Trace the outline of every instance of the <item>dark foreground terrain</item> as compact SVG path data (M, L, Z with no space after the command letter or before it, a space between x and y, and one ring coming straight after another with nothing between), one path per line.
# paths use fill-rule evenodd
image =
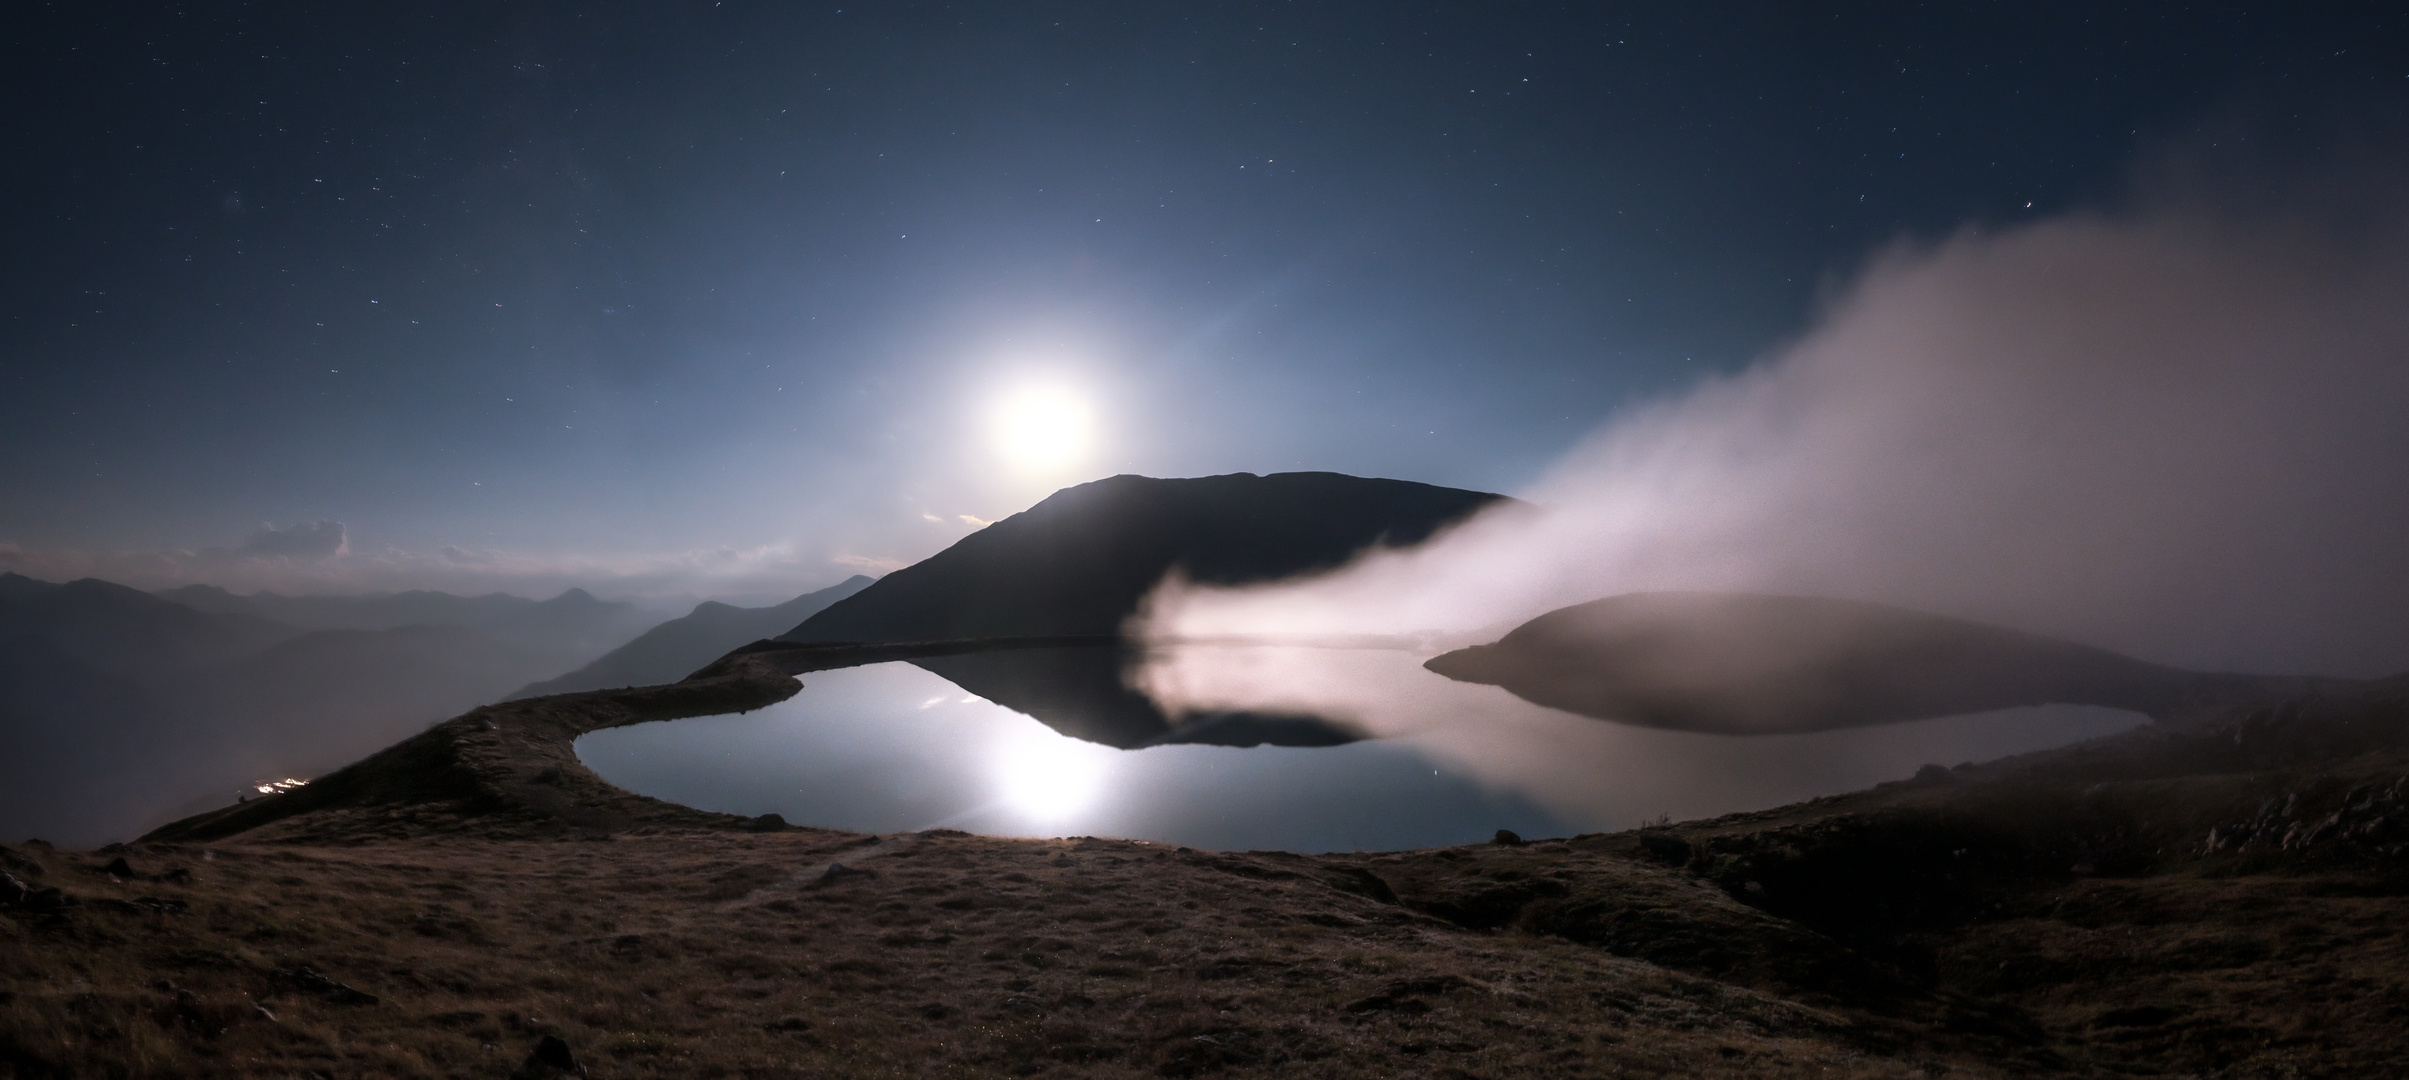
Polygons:
M1772 811L1627 833L1390 854L1213 853L1114 840L998 840L945 832L869 837L703 813L618 792L576 764L568 740L597 727L754 707L793 693L791 674L866 659L828 646L737 655L677 686L529 699L474 711L308 787L196 818L100 853L11 846L0 894L0 1076L558 1076L546 1059L598 1077L1015 1076L2379 1076L2408 1059L2409 685L2207 711L2114 738Z

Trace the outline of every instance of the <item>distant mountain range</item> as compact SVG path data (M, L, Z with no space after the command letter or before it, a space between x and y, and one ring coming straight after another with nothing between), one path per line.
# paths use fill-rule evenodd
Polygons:
M624 644L621 669L647 672L631 681L670 682L722 652L782 628L868 583L861 578L774 608L739 609L711 602L636 643L654 620L627 603L602 601L577 588L543 602L499 593L471 598L428 592L362 597L239 596L211 586L190 586L152 594L93 578L58 584L0 573L0 836L35 836L73 843L119 838L196 806L221 804L242 785L262 779L314 775L550 674L603 667L596 656Z
M148 674L206 666L256 652L303 633L301 629L245 613L207 613L135 589L92 578L54 585L10 573L0 575L0 642L39 641L83 665L114 674Z
M586 690L673 683L741 645L775 635L872 585L875 579L858 574L837 585L803 595L770 608L740 608L717 602L703 602L686 616L660 624L582 668L558 677L527 685L511 695L513 699Z
M158 597L207 613L254 616L305 629L386 629L407 625L441 625L474 626L492 623L535 606L540 602L499 592L471 598L424 590L377 596L285 596L268 591L239 596L217 586L197 584L157 591ZM571 590L562 597L592 601L582 590Z
M305 630L387 630L415 626L450 626L476 630L497 639L540 646L556 652L607 649L642 631L652 620L628 603L604 602L575 587L550 600L538 601L497 592L471 598L424 590L377 596L284 596L266 591L240 597L215 586L195 585L160 591L156 596L207 613L263 620Z

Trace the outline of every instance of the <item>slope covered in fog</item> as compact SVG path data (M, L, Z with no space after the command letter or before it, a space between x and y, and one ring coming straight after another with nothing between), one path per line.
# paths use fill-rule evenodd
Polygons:
M1466 647L1433 658L1424 666L1458 681L1499 685L1528 701L1600 719L1678 730L1767 735L1866 726L2045 704L2097 705L2163 716L2184 703L2216 696L2274 696L2345 685L2345 680L2280 679L2194 672L2145 662L2092 646L1893 606L1825 598L1732 593L1630 593L1558 609L1520 625L1494 644Z
M386 597L241 597L203 586L156 595L93 578L57 584L0 574L0 810L0 835L88 842L122 838L177 812L221 802L254 780L318 774L455 713L495 700L532 677L581 663L635 633L636 609L573 589L546 602L501 595L470 598L427 592ZM262 612L299 615L317 629L280 622ZM446 614L462 622L406 620Z

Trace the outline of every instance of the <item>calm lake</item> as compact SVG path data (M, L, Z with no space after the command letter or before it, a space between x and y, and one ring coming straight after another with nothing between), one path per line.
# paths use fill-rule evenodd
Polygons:
M1066 654L996 655L982 667L948 669L964 682L1048 718L1053 727L909 662L809 673L795 698L755 713L646 724L591 733L576 743L582 761L622 788L703 809L748 815L776 812L792 823L883 833L947 827L994 835L1126 837L1212 849L1387 850L1478 842L1505 828L1529 838L1624 829L1664 814L1681 820L1766 807L1908 777L1922 764L1980 761L2109 734L2144 722L2137 713L2059 705L1815 734L1745 737L1656 730L1586 719L1528 704L1495 687L1455 683L1419 667L1426 654L1398 650L1201 646L1147 659L1131 679L1153 697L1125 689L1115 661ZM1227 746L1175 741L1250 742L1264 737L1300 745ZM1153 709L1156 700L1177 702L1178 722Z

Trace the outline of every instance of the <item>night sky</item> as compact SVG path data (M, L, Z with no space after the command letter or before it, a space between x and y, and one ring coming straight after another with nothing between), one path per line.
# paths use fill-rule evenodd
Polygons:
M1515 491L1618 410L1739 368L1805 331L1823 298L1884 245L2116 206L2176 171L2243 188L2307 160L2400 146L2409 63L2402 17L2338 5L1811 5L730 3L27 6L1 32L8 140L0 212L0 570L286 589L591 589L772 598L917 559L1065 484L1108 475L1319 469ZM999 450L996 409L1036 389L1093 418L1093 439L1034 465Z

